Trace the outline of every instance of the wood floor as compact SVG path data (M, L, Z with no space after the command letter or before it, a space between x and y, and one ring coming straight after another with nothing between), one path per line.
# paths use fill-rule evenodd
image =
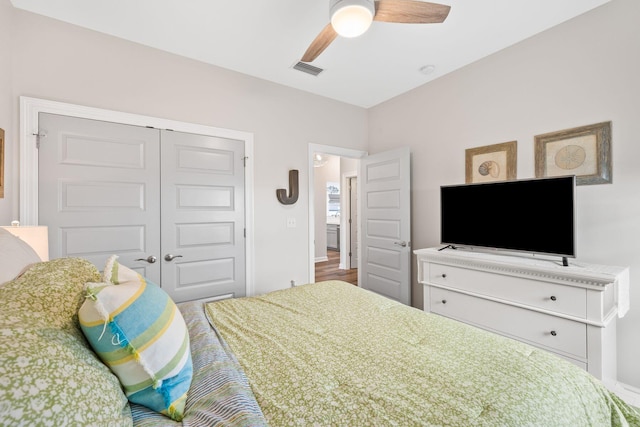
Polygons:
M329 250L327 252L328 261L315 263L315 281L318 282L328 280L341 280L353 284L357 286L357 278L358 280L357 268L347 270L339 269L340 256L340 252Z

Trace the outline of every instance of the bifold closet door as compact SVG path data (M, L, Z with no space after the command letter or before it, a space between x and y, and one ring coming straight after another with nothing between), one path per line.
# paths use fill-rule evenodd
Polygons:
M117 254L122 264L134 269L160 286L176 301L238 296L246 294L245 267L244 141L177 132L42 113L39 118L40 143L39 156L39 223L50 227L50 257L83 257L102 269L109 254Z
M162 276L164 289L177 301L192 300L211 296L228 297L245 296L245 270L244 145L242 141L216 137L169 131L161 131L161 192Z
M153 256L159 258L160 238L160 182L159 131L154 129L44 113L39 114L39 150L38 191L39 223L49 227L50 258L67 257L81 257L89 260L101 269L109 255L117 254L121 263L134 269L160 285L160 263L143 261Z

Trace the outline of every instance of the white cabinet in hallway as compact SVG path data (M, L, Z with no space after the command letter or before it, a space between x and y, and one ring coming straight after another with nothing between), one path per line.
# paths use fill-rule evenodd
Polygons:
M339 251L340 249L340 224L327 224L327 249Z

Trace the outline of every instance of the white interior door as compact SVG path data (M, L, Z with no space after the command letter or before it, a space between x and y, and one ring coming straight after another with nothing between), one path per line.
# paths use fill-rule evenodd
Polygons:
M365 288L401 302L410 306L411 300L411 259L410 226L410 151L408 147L364 157L361 161L359 177L360 193L359 213L361 227L359 285Z
M38 202L40 223L49 227L50 258L67 257L83 257L102 269L109 254L117 254L121 263L132 267L155 283L160 284L160 263L135 260L159 258L160 238L159 136L159 130L45 113L40 113L39 118Z
M244 180L244 144L236 140L170 131L161 131L162 161L161 187L162 191L162 268L163 288L177 301L205 298L210 295L236 297L245 295Z

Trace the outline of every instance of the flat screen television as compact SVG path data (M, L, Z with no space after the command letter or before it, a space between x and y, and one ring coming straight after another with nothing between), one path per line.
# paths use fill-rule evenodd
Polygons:
M445 245L481 248L561 256L566 266L566 257L576 258L576 219L575 209L576 203L575 176L558 177L445 186L441 186L441 243Z

